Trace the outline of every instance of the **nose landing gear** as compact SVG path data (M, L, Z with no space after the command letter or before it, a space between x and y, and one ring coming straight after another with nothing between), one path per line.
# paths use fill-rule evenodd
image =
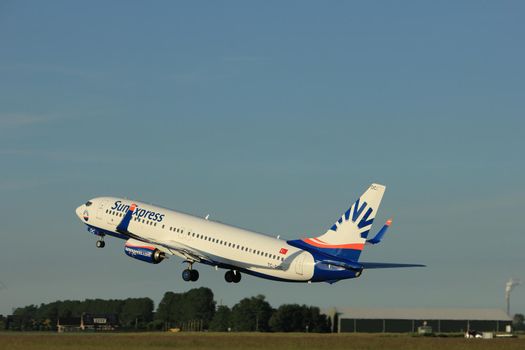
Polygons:
M96 246L98 248L103 248L105 247L105 243L103 239L102 238L98 240L97 239Z

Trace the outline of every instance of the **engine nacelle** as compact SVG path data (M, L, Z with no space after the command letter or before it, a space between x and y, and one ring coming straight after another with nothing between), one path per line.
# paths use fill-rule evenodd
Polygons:
M157 264L161 262L165 257L165 253L161 251L153 246L143 242L137 240L131 239L126 242L125 249L125 254L133 258L153 264Z

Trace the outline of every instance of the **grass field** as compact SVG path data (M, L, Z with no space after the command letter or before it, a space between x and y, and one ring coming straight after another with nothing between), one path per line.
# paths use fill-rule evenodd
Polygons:
M140 349L185 349L200 350L213 349L217 350L244 349L299 349L303 350L318 349L334 350L339 349L379 349L383 350L450 349L501 349L510 350L525 349L525 338L501 339L493 339L489 340L479 339L424 337L415 337L408 335L383 334L379 335L365 334L352 334L348 335L334 334L302 334L298 333L288 334L262 333L109 333L102 334L76 333L63 334L49 333L30 333L4 332L0 335L0 350L28 350L37 349L41 350L54 349L106 350L123 349L129 350Z

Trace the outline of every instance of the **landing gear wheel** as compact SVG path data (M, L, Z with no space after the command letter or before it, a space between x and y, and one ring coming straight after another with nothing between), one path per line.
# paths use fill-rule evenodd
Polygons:
M189 279L193 282L197 281L199 278L199 272L196 270L190 270L191 279Z
M226 282L230 283L234 281L234 276L235 278L233 271L230 270L225 273L225 278Z
M105 242L102 240L98 240L96 243L96 247L99 248L104 248L105 246Z
M184 281L188 282L192 280L192 270L186 269L182 271L182 277Z
M234 275L233 282L235 283L239 283L241 279L241 273L238 271L234 271Z

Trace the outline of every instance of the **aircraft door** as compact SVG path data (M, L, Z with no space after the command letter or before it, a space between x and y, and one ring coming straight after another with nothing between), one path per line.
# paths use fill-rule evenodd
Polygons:
M305 255L306 254L302 253L295 259L295 270L298 275L303 275L303 265L305 257Z
M99 220L103 220L104 216L104 211L106 208L107 204L107 200L101 200L99 204L97 210L96 218Z

